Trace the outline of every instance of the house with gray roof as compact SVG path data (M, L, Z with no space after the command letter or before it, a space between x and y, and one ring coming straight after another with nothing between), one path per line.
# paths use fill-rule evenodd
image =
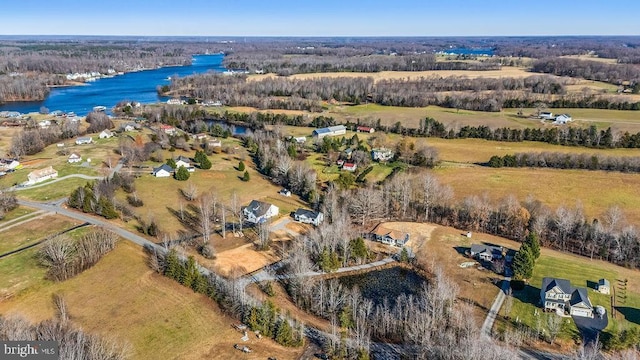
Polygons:
M242 208L242 210L245 220L255 224L264 222L268 219L272 217L277 216L279 212L279 208L275 205L255 200L252 200L248 206Z
M321 212L300 208L295 211L294 215L294 219L299 222L311 224L318 226L324 220L324 216L322 212Z
M545 311L561 311L565 313L568 309L569 315L583 317L593 317L594 313L594 309L588 297L587 288L573 288L569 280L546 277L543 279L540 294L542 306Z

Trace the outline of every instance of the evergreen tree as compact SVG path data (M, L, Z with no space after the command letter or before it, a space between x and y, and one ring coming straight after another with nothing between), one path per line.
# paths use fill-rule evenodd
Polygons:
M115 208L113 204L110 200L103 196L102 195L99 199L99 206L101 210L99 215L103 216L107 219L114 219L119 217L119 215Z
M173 158L169 158L168 160L167 158L166 164L170 166L173 170L174 169L178 166L177 165L174 159Z
M245 165L243 161L240 161L238 165L238 171L245 171Z
M245 171L243 176L242 179L243 181L248 182L250 180L250 176L248 172L249 171Z
M409 260L409 255L408 251L406 247L403 247L400 256L400 262L403 262L408 263L410 259Z
M540 244L539 239L536 233L535 232L531 232L527 237L526 242L533 257L534 261L538 259L540 256Z
M192 285L192 288L195 292L203 294L207 294L207 292L209 285L206 276L203 275L199 273L196 279Z
M198 277L199 273L196 264L195 259L190 255L185 266L185 270L183 274L183 278L180 281L184 286L192 288L194 284Z
M354 328L353 313L352 308L349 306L344 306L341 311L339 317L341 327L345 328L352 329Z
M366 259L368 256L368 250L364 241L361 237L358 237L358 238L351 240L349 246L350 246L351 254L357 259Z
M515 278L519 280L529 279L532 275L534 264L534 260L528 245L527 243L523 243L520 248L518 252L514 257L512 265L513 270Z
M210 169L212 167L212 163L211 162L207 156L203 154L203 157L199 163L200 164L200 168L206 170Z
M293 329L289 323L286 319L282 319L279 323L277 329L275 337L275 341L281 345L290 347L295 345L295 340L293 334Z
M175 179L181 181L185 181L189 179L190 175L188 171L184 166L181 166L176 170L175 175Z
M180 272L179 268L181 265L177 255L176 251L172 249L167 254L165 258L165 262L164 275L172 279L177 280L179 272Z
M206 158L206 153L205 155L204 151L196 150L195 156L194 157L194 161L198 163L201 163L203 160L203 158Z

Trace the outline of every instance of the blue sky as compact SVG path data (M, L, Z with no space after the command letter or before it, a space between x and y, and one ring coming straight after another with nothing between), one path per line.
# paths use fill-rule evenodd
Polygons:
M421 0L368 0L326 0L320 1L294 0L187 0L183 1L153 0L112 0L106 1L82 0L0 0L0 35L131 35L272 36L458 36L515 35L640 35L640 23L637 19L640 9L640 0L537 0L532 1L514 0Z

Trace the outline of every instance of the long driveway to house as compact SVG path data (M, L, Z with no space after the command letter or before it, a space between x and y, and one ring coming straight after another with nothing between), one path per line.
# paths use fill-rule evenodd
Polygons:
M492 328L498 313L505 299L507 291L509 290L511 278L507 276L502 282L501 289L497 295L492 305L482 326L481 331L482 336L491 337Z

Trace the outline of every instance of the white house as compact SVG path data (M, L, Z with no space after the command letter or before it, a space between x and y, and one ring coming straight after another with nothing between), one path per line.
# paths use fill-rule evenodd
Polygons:
M588 297L586 288L577 288L572 292L571 298L569 302L570 306L570 315L574 316L587 317L594 318L594 309Z
M324 220L324 216L322 212L320 212L299 208L294 213L294 219L299 222L304 223L312 224L316 226L320 225Z
M554 120L554 117L552 112L540 112L538 117L541 119L548 120Z
M38 170L31 171L28 175L28 184L33 184L41 182L46 180L55 178L58 176L58 172L50 166L49 167Z
M13 159L3 159L1 160L0 161L0 169L5 171L8 170L12 170L17 168L20 167L20 163L17 160Z
M294 141L299 144L304 144L306 141L306 137L302 136L303 137L294 137Z
M346 127L343 125L337 125L339 126L334 126L323 128L321 128L313 130L312 134L313 138L317 139L321 139L327 136L335 136L342 135L346 134Z
M101 139L105 139L113 137L113 133L108 129L104 129L99 135L100 140Z
M152 175L156 177L170 177L173 170L169 165L165 164L164 164L159 167L153 169Z
M167 101L166 103L170 105L182 105L187 103L181 99L173 98L168 100Z
M75 143L78 145L84 144L88 144L92 143L92 138L90 137L80 137L76 139Z
M72 153L68 158L68 162L71 163L77 163L82 161L82 157L78 154L76 153Z
M39 122L38 121L38 126L41 128L45 129L50 127L51 125L51 121L49 120L44 120Z
M191 160L187 157L181 155L174 159L174 160L176 164L176 168L182 166L186 168L192 167L192 165Z
M242 209L244 216L246 221L253 223L261 223L272 217L277 216L279 212L279 208L275 205L255 200L252 200L250 204Z
M558 115L555 119L554 124L565 124L572 121L572 119L570 115L566 114L560 114L562 115Z
M215 139L211 139L207 142L207 146L210 148L215 147L222 147L222 144L220 140L213 138Z
M372 155L372 159L376 161L380 161L385 162L390 160L393 159L394 153L390 149L384 148L378 148L376 149L372 149L371 153Z
M136 128L134 123L128 123L123 125L122 125L121 129L126 132L132 131L136 130L134 129Z
M563 313L567 310L571 316L587 317L594 318L594 309L588 297L587 289L583 288L573 288L568 280L545 277L543 280L540 292L541 302L545 310L562 311Z

